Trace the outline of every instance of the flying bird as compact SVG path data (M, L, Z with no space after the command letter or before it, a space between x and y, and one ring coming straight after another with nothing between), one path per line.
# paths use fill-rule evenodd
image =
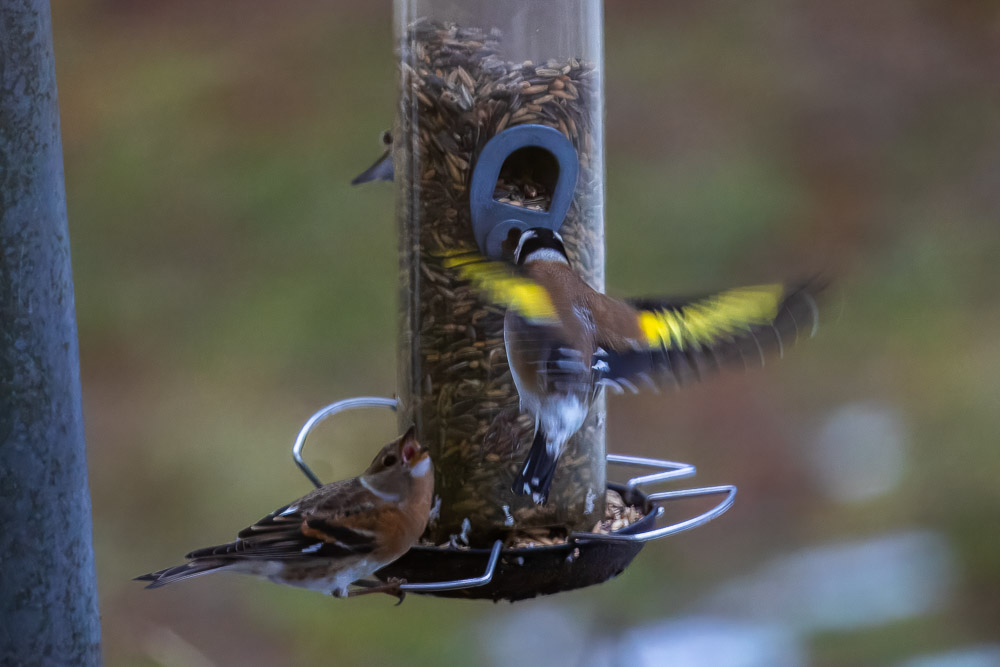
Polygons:
M815 280L796 285L766 284L731 289L696 298L618 300L593 290L573 269L559 233L541 227L522 232L512 256L515 266L486 260L476 251L456 251L445 256L443 265L458 272L459 279L470 281L491 300L506 307L504 334L507 357L522 410L535 418L535 439L511 490L520 495L531 494L536 503L545 503L558 460L567 442L583 424L598 389L637 393L643 386L653 390L699 378L704 371L727 364L763 365L767 351L776 350L779 354L802 333L813 335L819 321L815 296L821 287Z
M348 587L402 556L420 538L430 515L434 478L429 452L417 442L413 427L401 437L385 446L362 475L325 485L278 509L238 533L236 541L193 551L187 555L188 563L136 577L149 583L148 589L214 572L229 571L259 576L275 582L342 597L378 592L394 594L402 600L399 581L349 592Z

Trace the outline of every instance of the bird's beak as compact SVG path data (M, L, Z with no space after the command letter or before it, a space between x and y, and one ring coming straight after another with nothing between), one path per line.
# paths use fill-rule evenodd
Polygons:
M401 442L401 450L402 456L407 465L412 469L429 456L429 451L416 440L415 427L411 427L402 437Z
M430 455L428 450L421 447L416 455L412 458L407 461L410 468L414 469L425 460L429 459Z

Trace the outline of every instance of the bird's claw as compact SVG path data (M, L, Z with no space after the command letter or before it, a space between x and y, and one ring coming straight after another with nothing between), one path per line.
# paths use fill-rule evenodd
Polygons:
M406 591L402 590L401 585L407 583L405 579L395 577L391 577L387 580L385 592L388 594L396 596L398 600L394 606L400 606L405 598L406 596Z
M336 597L355 597L375 593L385 593L394 596L398 598L397 607L401 604L407 593L400 587L407 582L403 578L390 577L383 583L363 580L353 583L363 588L351 590L344 595L335 591L333 594Z

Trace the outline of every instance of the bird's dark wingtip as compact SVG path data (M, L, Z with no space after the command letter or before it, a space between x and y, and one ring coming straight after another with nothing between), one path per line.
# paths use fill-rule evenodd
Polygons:
M174 582L191 578L215 571L225 566L225 562L217 559L202 559L189 562L176 566L138 576L134 580L151 582L145 588L158 588Z
M162 570L141 575L133 578L134 581L152 582L147 584L144 588L149 589L158 588L163 586L170 581L164 576L169 570L175 568L168 568L168 570Z

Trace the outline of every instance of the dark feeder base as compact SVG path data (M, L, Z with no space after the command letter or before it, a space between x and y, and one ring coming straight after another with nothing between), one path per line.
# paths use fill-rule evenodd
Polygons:
M569 541L564 544L502 550L493 577L489 583L476 587L453 590L418 592L413 593L452 598L507 600L512 602L582 588L604 582L622 573L643 547L643 542ZM408 583L427 583L477 577L482 575L490 555L490 548L461 549L427 546L415 546L398 560L376 572L375 576L384 581L391 577L403 579ZM659 513L638 489L627 492L623 485L609 483L608 487L620 493L627 504L642 508L645 515L641 520L613 533L626 535L652 530Z

